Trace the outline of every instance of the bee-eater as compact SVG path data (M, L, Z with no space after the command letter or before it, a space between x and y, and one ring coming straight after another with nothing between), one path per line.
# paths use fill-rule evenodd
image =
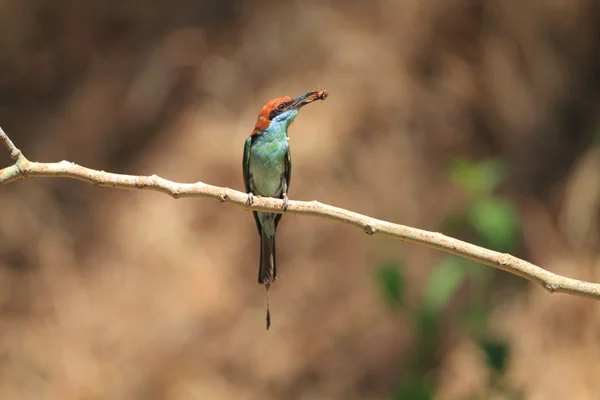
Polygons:
M288 204L288 191L290 183L292 167L287 130L298 114L300 108L318 99L324 100L328 94L325 90L319 90L306 93L294 98L288 96L274 99L266 103L261 109L254 129L245 142L243 158L243 177L246 191L248 195L247 205L252 205L253 196L271 197L283 199L283 211L287 210ZM282 214L252 211L261 240L258 284L264 284L267 290L267 330L270 325L270 314L268 304L268 293L270 285L276 280L276 262L275 241L276 231Z

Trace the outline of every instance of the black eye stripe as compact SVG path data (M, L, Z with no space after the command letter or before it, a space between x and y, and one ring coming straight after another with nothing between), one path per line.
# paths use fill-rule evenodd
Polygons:
M270 112L269 116L269 120L271 120L277 116L285 111L286 111L287 107L290 104L285 102L286 106L283 110L280 110L278 107L279 105Z
M277 115L281 114L281 110L279 110L276 108L271 111L269 115L269 120L270 120L274 119Z

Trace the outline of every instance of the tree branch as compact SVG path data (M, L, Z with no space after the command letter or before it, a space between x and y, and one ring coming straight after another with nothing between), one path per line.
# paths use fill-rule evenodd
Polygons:
M555 274L511 255L490 250L441 234L383 221L340 208L313 201L289 201L289 209L285 212L323 217L349 224L359 228L369 235L379 234L393 237L406 242L419 244L497 268L540 284L550 292L561 292L600 299L600 284L582 281ZM11 166L0 170L0 186L23 178L36 177L52 177L76 179L99 186L126 189L144 189L162 192L175 198L188 197L210 197L256 211L264 211L282 213L283 200L255 197L252 207L247 205L247 194L233 189L214 186L200 182L186 184L169 181L156 175L148 176L136 176L110 173L91 169L66 161L55 163L39 163L29 161L11 141L4 131L0 127L0 139L16 163Z

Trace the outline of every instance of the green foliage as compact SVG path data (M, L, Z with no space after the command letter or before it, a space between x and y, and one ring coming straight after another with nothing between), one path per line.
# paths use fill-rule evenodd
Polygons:
M479 341L479 345L483 351L485 353L488 365L492 368L497 372L501 374L505 372L506 365L509 353L509 349L508 344L504 341L492 338L484 338Z
M461 260L457 257L446 257L435 267L429 277L425 290L424 306L434 313L440 312L448 302L456 290L466 277L467 273Z
M471 302L460 312L459 319L461 325L475 336L482 336L487 330L490 307L488 304L482 304L478 302Z
M450 164L450 178L453 183L464 190L469 194L474 195L486 194L491 192L503 181L506 176L506 170L503 163L496 159L491 159L480 162L473 162L464 158L457 158Z
M404 298L406 283L399 261L389 260L381 263L376 269L375 280L388 303L395 307L401 307L409 316L415 331L417 342L407 358L404 368L407 377L393 394L392 400L417 399L427 400L434 398L434 383L431 379L430 369L438 362L443 333L441 316L459 288L464 287L468 290L468 301L458 313L456 321L473 336L486 358L488 367L492 373L491 388L518 399L518 391L505 386L502 379L511 349L506 342L494 336L489 327L493 278L496 271L482 266L470 260L455 256L445 256L432 269L426 283L421 304L416 305L406 304ZM501 252L511 252L515 250L519 241L518 216L510 201L493 194L506 177L506 168L500 160L493 159L476 162L461 158L451 163L449 174L451 181L469 196L466 206L449 217L444 225L444 232Z
M493 197L483 197L473 202L468 210L467 220L480 236L483 246L502 252L509 252L515 249L517 237L517 216L514 207L507 200Z
M382 262L376 269L375 279L384 296L391 306L396 307L402 304L405 285L405 279L402 274L399 262L392 260L387 260L389 261Z
M418 342L413 355L414 359L417 360L434 351L436 346L436 342L438 338L439 330L439 315L432 310L425 307L415 309L413 316L413 323L417 332ZM418 366L415 366L414 370L419 370Z
M423 380L418 380L408 379L396 392L391 399L396 400L429 400L434 398L433 386L430 382Z

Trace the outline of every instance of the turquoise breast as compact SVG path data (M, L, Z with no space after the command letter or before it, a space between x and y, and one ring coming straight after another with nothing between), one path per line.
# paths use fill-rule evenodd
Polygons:
M263 137L257 137L253 144L250 152L249 169L253 181L254 195L277 197L281 197L281 177L285 171L285 160L288 149L288 144L287 137L282 140L277 138Z

